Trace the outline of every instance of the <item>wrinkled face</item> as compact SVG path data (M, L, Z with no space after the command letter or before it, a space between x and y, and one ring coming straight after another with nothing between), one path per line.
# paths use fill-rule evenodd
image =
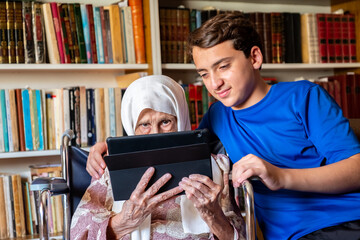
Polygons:
M135 129L135 135L153 134L156 133L177 132L177 118L174 116L166 113L160 112L150 109L145 109L140 113Z
M200 74L207 89L216 99L220 101L226 106L235 109L240 109L247 107L249 99L256 86L254 71L254 69L259 68L257 60L253 58L253 49L258 47L253 47L250 57L246 58L243 51L234 50L233 42L229 40L209 48L194 47L192 52L197 71Z

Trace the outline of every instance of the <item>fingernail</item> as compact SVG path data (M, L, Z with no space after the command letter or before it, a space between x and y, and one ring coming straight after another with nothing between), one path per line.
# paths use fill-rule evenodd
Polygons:
M104 168L105 168L105 164L103 163L101 163L101 167Z

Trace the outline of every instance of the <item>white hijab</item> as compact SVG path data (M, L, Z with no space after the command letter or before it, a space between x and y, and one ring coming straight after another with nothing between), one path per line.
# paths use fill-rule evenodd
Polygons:
M148 108L160 112L170 114L177 117L177 131L184 131L191 130L188 107L183 88L179 84L169 77L162 75L152 75L144 77L138 79L129 85L122 99L121 110L121 116L123 127L128 135L134 135L137 121L140 114L143 110Z

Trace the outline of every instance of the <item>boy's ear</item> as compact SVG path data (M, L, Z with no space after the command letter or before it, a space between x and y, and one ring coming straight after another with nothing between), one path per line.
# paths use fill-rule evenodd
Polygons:
M259 47L255 46L253 46L251 50L250 55L254 69L260 69L263 62L263 56Z

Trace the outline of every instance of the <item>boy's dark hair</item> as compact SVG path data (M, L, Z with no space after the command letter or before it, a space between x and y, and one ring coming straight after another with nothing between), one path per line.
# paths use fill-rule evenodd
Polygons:
M192 51L195 46L202 48L210 48L225 41L232 40L233 42L234 49L245 52L244 53L247 59L250 55L250 51L253 46L258 46L262 52L263 48L260 36L256 31L252 23L240 12L231 13L219 14L205 22L202 26L190 33L188 41L188 52L191 57L192 55Z

